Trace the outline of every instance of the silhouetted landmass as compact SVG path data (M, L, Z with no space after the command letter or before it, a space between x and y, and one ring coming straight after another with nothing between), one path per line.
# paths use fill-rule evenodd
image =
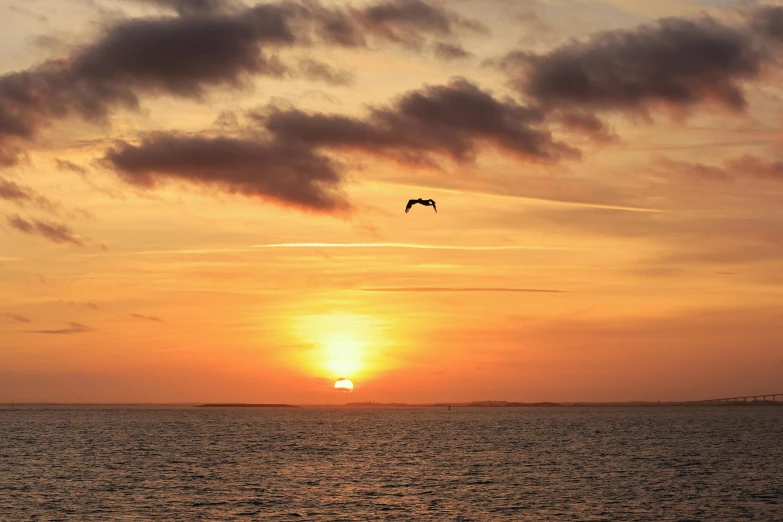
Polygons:
M198 407L239 407L262 408L294 408L299 406L284 404L263 404L255 403L257 404L247 403L216 403L214 404L204 404L196 406Z
M418 404L404 403L387 403L365 402L345 403L345 407L401 407L405 408L428 407L454 408L485 407L495 408L504 407L663 407L686 406L713 406L717 407L736 406L783 406L783 401L760 400L756 401L743 401L721 402L699 401L667 402L660 401L654 402L637 401L617 402L566 402L562 403L552 402L539 402L531 403L500 401L480 401L456 403L422 403Z

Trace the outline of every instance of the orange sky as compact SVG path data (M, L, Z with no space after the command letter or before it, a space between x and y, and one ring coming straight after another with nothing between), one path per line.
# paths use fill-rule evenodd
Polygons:
M534 401L681 400L776 392L783 388L783 279L781 275L783 194L781 75L783 3L748 6L715 0L646 2L625 0L324 2L294 15L293 3L271 4L270 11L228 2L173 0L120 0L91 2L8 0L0 10L0 402L273 402L312 403L499 400ZM408 198L436 199L439 212L419 205L404 213ZM340 376L355 382L351 396L331 389Z

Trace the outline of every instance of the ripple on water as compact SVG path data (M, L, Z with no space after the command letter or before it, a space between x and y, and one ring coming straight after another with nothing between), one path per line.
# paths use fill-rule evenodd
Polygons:
M281 520L783 520L783 408L630 408L374 409L307 408L278 410L169 408L25 407L0 411L0 511L2 520L59 519L86 520L131 519L211 520L236 517Z

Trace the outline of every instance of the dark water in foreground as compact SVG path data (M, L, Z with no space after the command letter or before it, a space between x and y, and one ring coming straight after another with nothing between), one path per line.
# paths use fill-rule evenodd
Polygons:
M15 410L0 410L0 520L211 520L239 518L269 520L783 520L783 407L660 408L378 409L266 409L42 408L22 407Z

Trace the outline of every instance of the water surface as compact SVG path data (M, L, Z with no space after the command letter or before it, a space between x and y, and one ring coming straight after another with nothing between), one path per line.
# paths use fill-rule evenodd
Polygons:
M311 520L783 520L783 407L639 408L504 408L318 409L32 407L0 410L0 520L216 520L220 519Z

